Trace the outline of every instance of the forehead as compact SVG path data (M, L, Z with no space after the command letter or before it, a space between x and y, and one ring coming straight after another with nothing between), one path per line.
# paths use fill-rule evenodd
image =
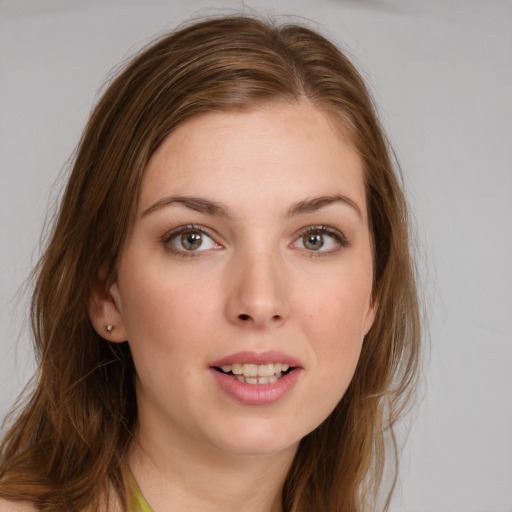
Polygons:
M139 209L143 211L153 201L170 194L201 195L227 203L243 203L245 198L275 200L281 202L303 199L310 196L337 193L349 195L365 210L365 193L362 162L349 137L325 114L306 102L295 104L270 104L253 110L241 112L209 113L198 116L180 126L166 138L150 160L143 179Z

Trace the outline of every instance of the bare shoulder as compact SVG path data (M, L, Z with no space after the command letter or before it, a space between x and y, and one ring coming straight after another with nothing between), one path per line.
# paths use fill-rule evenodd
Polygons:
M36 508L28 502L14 501L10 501L0 498L0 512L37 512Z

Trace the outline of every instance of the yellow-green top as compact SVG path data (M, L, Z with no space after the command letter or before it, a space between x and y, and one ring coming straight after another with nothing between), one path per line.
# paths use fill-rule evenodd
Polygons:
M153 511L145 499L136 482L132 476L131 481L131 487L132 493L129 505L129 512L153 512Z

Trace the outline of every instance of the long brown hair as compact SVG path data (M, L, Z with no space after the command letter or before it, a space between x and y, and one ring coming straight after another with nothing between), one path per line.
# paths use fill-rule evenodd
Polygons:
M363 161L374 256L374 297L379 306L376 319L364 342L356 373L344 397L326 420L302 440L284 486L283 505L286 512L360 512L371 507L382 481L386 451L385 434L390 433L411 394L417 375L420 335L417 295L409 244L406 206L387 143L364 82L350 61L330 42L310 29L295 25L280 25L248 17L235 16L211 19L192 24L159 39L135 57L111 83L91 115L79 145L68 184L45 251L37 267L31 314L38 368L35 389L12 417L1 447L0 472L0 497L29 500L40 510L80 510L86 507L101 508L105 496L116 494L126 508L127 492L124 461L137 418L134 383L135 372L128 345L110 344L94 331L88 313L91 290L101 268L115 278L116 263L133 222L143 174L151 155L174 128L200 113L249 109L257 104L276 101L293 103L305 99L332 118L351 138Z

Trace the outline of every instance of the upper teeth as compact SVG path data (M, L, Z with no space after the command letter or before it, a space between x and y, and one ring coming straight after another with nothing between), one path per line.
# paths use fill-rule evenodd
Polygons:
M260 365L249 363L240 364L236 362L235 364L222 366L221 368L223 372L227 373L231 372L235 375L242 375L245 377L270 377L286 371L289 369L289 365L284 363L269 363Z

